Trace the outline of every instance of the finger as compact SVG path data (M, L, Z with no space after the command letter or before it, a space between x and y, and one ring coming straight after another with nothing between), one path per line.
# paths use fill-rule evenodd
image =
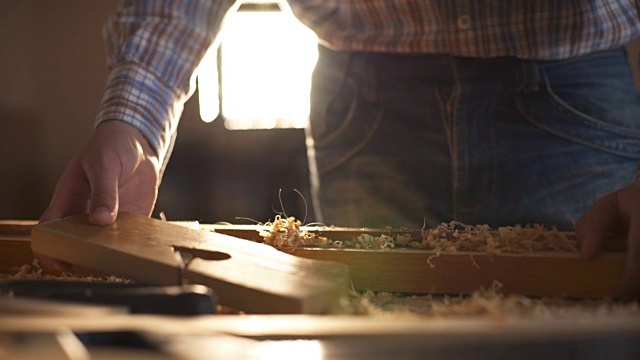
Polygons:
M121 189L121 197L122 199L119 205L119 211L131 213L150 217L157 197L157 191L155 187L151 186L145 186L135 190L135 196L125 196L125 193Z
M34 254L45 272L52 275L72 274L77 277L103 277L110 276L110 274L90 269L82 266L76 265L40 254Z
M88 190L86 195L66 194L54 195L53 199L49 206L40 217L39 222L47 222L62 218L69 215L78 214L83 214L88 212L89 207Z
M138 165L135 176L125 183L120 184L120 197L119 210L149 217L152 212L157 199L158 189L158 168L156 163L151 159L147 159Z
M34 255L38 260L46 272L49 273L58 275L63 273L67 273L71 272L73 268L72 264L55 259L41 254L34 253Z
M142 204L134 204L130 203L128 204L123 204L119 207L119 211L124 212L150 217L153 209L151 206L146 206Z
M90 222L96 225L107 225L113 223L116 219L118 208L118 179L120 175L119 168L119 161L112 158L110 162L108 158L98 164L92 162L84 167L88 178L91 190L89 210L89 218Z
M617 212L617 208L616 199L614 194L610 194L598 200L576 223L575 227L576 235L581 244L582 255L587 259L591 259L597 256L600 252L606 234L614 228L617 222L615 219Z
M87 213L89 202L89 184L81 168L76 162L72 161L61 178L55 189L52 199L48 207L40 218L39 222L46 222L58 219L73 214Z
M630 298L640 295L640 219L633 217L631 223L630 221L627 239L627 254L624 277L621 285L623 297Z

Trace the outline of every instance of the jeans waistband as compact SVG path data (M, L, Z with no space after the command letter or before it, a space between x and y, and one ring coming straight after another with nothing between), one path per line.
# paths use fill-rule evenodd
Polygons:
M546 69L551 69L574 64L589 58L596 58L604 56L626 56L626 51L623 47L564 60L530 60L513 57L479 58L460 57L443 54L417 54L333 51L323 46L319 46L319 61L326 59L333 64L350 62L355 71L361 72L367 76L373 76L383 79L409 79L416 80L420 79L469 82L486 81L514 81L520 84L521 91L530 92L539 90L542 82L540 71Z

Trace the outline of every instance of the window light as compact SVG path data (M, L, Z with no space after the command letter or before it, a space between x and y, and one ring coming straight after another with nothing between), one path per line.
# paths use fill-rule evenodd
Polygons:
M314 33L298 21L293 15L286 2L278 2L275 11L260 11L253 7L241 6L237 12L228 16L223 27L221 49L210 49L200 65L198 79L201 118L206 122L214 120L221 112L227 128L237 129L302 128L307 124L309 112L309 94L311 82L311 74L317 58L317 38Z

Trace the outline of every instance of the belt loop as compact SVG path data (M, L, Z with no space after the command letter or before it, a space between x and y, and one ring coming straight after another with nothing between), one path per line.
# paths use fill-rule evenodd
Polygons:
M539 91L540 87L540 69L539 65L537 61L524 61L522 64L522 82L520 86L520 91L523 93L530 93Z

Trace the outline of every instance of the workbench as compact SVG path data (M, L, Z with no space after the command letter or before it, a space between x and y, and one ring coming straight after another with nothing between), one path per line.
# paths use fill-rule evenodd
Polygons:
M627 306L624 311L593 311L587 316L550 317L546 316L498 316L486 313L449 316L426 316L373 303L382 296L400 303L408 299L420 300L425 295L397 294L397 289L382 293L380 289L359 289L377 291L370 294L372 310L365 313L312 315L259 315L242 313L207 315L187 317L118 313L100 314L101 308L91 308L55 315L34 311L26 313L4 312L0 314L0 358L5 354L12 358L104 359L115 358L208 359L286 358L307 359L367 359L447 357L457 359L529 358L640 359L640 310L635 306ZM33 257L30 247L30 233L34 221L3 221L0 237L0 271L6 277L17 272L19 267L32 266ZM138 340L135 347L84 346L79 340L88 334L116 334ZM244 232L247 228L230 226L216 229L239 237L258 232ZM301 256L324 256L301 248ZM366 286L368 280L357 273L359 286ZM398 281L400 290L408 285ZM383 252L375 256L384 258ZM430 285L442 288L442 284Z

